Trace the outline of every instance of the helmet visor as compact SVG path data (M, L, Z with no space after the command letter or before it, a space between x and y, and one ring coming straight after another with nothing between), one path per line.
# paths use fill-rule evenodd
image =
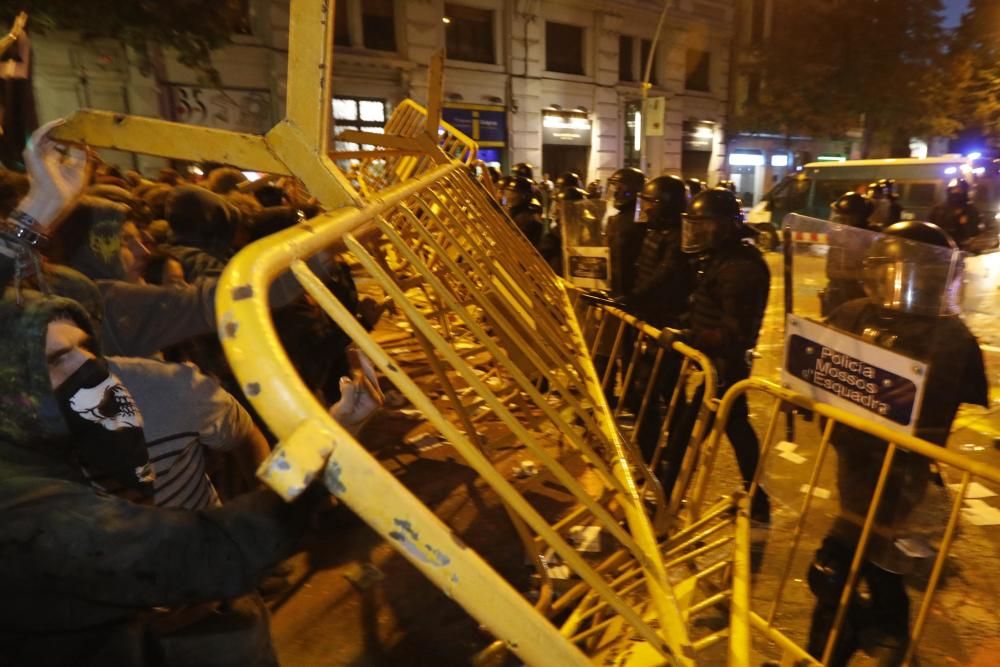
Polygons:
M863 277L865 292L877 303L886 308L916 315L940 316L956 314L960 311L961 279L960 262L946 256L937 261L924 261L914 256L869 256L864 262Z
M707 251L714 247L718 238L719 223L715 220L710 218L692 217L684 214L682 221L681 251L685 253L693 254Z

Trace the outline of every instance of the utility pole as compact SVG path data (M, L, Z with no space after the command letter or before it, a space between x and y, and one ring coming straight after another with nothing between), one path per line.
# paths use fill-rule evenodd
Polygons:
M641 98L640 121L636 130L640 133L639 154L639 168L645 173L646 167L645 161L647 138L646 139L648 94L651 87L651 74L660 35L671 0L664 0L662 9L652 41L649 53L646 60L643 78L641 86Z

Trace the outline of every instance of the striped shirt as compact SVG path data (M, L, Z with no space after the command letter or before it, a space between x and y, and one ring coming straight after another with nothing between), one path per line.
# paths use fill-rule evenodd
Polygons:
M132 395L142 415L150 462L156 473L153 502L156 506L173 508L200 509L220 504L218 496L205 470L205 448L215 451L229 451L246 441L253 428L252 420L240 404L214 380L205 375L192 365L171 363L139 358L108 357L109 366Z

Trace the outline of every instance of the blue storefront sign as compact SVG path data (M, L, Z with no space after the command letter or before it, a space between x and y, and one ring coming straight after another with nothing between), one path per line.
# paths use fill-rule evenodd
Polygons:
M506 112L504 108L484 105L461 104L445 105L442 111L442 119L484 147L503 147L506 143Z

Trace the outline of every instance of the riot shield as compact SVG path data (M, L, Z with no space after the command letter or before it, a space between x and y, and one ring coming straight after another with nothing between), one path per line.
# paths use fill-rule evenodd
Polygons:
M611 290L611 255L604 232L604 224L607 202L599 199L584 199L577 201L560 201L556 203L555 210L563 244L564 268L564 277L576 286L586 289Z
M944 445L958 403L986 399L971 398L959 376L979 350L962 317L975 311L963 309L964 257L959 250L791 214L784 222L786 312L785 355L781 378L785 386L867 422ZM858 541L880 479L884 480L883 491L870 521L871 535L866 557L882 567L896 572L913 568L915 560L934 554L930 547L944 523L930 519L946 511L947 496L935 483L929 459L899 451L886 463L890 440L867 435L843 423L837 423L829 439L837 453L836 486L840 511L832 531L844 542ZM804 432L796 441L818 435Z

